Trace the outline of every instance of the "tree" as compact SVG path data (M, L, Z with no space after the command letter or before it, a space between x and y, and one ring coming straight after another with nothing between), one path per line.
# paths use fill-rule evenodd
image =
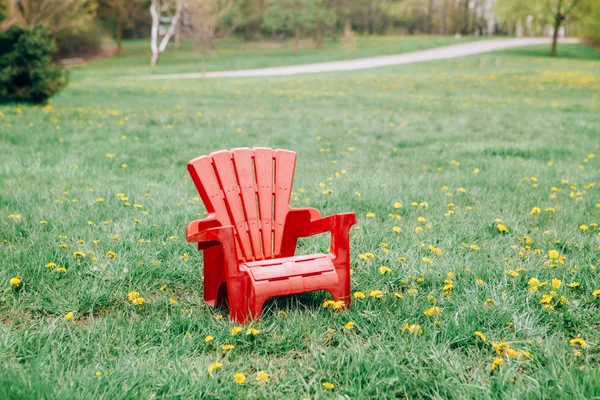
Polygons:
M557 56L557 41L559 30L564 23L566 19L571 13L579 3L579 0L555 0L555 6L553 10L553 18L554 22L553 29L554 27L553 34L551 52L551 56Z
M234 0L188 0L183 9L181 21L178 26L179 33L193 40L197 43L201 54L202 64L202 72L205 73L205 55L209 47L214 50L215 32L220 21L230 10Z
M99 0L99 5L97 13L100 20L104 23L105 27L110 29L117 44L117 55L122 55L122 42L125 29L132 28L137 22L136 20L139 15L142 8L147 12L145 2L141 0ZM147 18L147 14L143 17Z
M579 0L529 0L525 2L518 0L503 0L497 2L495 9L498 17L501 22L509 25L512 30L516 30L517 24L525 25L525 20L530 19L534 32L543 33L543 29L549 26L552 28L552 35L551 56L557 56L557 41L560 29L566 25L577 21L579 6L583 3Z
M150 6L150 13L152 17L151 40L151 47L152 55L150 63L152 67L157 65L160 56L165 50L171 37L173 36L179 22L185 2L185 0L152 0ZM169 21L169 25L166 29L159 44L159 30L161 22L166 20ZM163 17L163 13L167 14Z
M97 5L96 1L92 0L8 0L7 11L7 20L5 23L18 25L25 28L32 28L39 24L46 26L50 34L54 34L67 29L82 29L92 22L95 16Z
M326 0L266 0L267 8L264 15L263 26L272 31L278 31L283 30L292 31L294 36L294 51L297 55L300 36L305 32L315 30L319 23L325 25L335 19L335 14L333 10L327 6Z

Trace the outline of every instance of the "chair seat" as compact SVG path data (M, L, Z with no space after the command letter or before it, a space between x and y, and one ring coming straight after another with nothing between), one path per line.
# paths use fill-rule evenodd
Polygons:
M321 253L311 255L305 255L290 257L248 262L243 264L249 271L255 281L270 281L288 279L292 277L318 275L328 272L332 272L336 270L328 255Z

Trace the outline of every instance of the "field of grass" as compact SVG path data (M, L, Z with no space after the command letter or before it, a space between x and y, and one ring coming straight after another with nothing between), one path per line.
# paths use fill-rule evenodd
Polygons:
M230 40L216 41L216 49L207 51L206 58L206 71L214 71L248 69L314 63L375 56L392 55L484 39L489 37L471 37L467 36L459 38L438 36L358 36L353 46L345 48L339 41L331 39L324 40L322 48L315 48L311 40L306 42L307 47L301 48L298 55L294 54L292 41L279 41L246 42L239 40ZM155 68L149 66L150 51L149 40L125 41L123 56L107 59L84 66L73 68L78 77L93 77L99 74L104 77L172 73L201 72L201 53L192 41L182 41L179 49L175 49L171 44L160 58L159 66Z
M140 398L444 398L592 398L600 396L600 282L600 55L579 45L569 45L569 57L549 59L536 48L374 70L283 78L159 81L114 80L115 64L103 75L102 63L74 70L72 84L46 107L0 105L0 399ZM352 290L366 296L353 299L352 309L340 313L321 307L329 294L321 292L274 300L266 305L263 318L234 335L224 309L212 310L202 300L202 257L184 238L186 223L205 214L185 167L188 160L215 150L246 146L265 146L298 152L292 206L315 206L325 215L345 211L357 212L358 224L352 234ZM298 254L327 250L327 236L302 240ZM138 291L145 304L133 305L127 296ZM237 372L246 375L243 385L233 380ZM253 337L245 334L250 326L261 332ZM208 372L215 361L223 366ZM222 345L236 346L224 353ZM380 274L383 265L392 272ZM96 78L84 79L93 70Z

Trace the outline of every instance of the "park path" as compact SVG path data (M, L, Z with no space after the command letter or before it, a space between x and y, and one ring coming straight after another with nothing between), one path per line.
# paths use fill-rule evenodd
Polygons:
M254 69L208 72L204 74L200 72L188 73L166 74L146 75L139 78L149 80L178 79L216 78L239 77L259 77L282 76L341 71L348 71L404 64L461 57L524 46L551 44L551 38L519 38L517 39L502 39L484 40L406 53L398 55L384 56L299 65ZM561 38L558 43L579 43L577 38Z

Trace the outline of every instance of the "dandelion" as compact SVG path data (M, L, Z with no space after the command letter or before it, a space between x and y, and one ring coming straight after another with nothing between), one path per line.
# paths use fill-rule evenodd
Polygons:
M173 306L178 306L179 304L177 300L173 298L170 298L169 300L169 304Z
M497 229L498 229L500 233L508 233L508 229L507 228L504 224L500 223L497 225Z
M582 232L586 232L588 230L588 226L584 224L583 224L579 226L579 228L581 231Z
M236 347L232 344L226 344L222 346L222 348L223 352L227 352L230 351Z
M501 365L504 363L504 359L502 358L495 358L491 365L491 369L494 370L495 370Z
M251 328L247 330L246 335L249 336L256 336L260 334L260 332L259 330L254 328Z
M132 304L137 305L143 305L145 303L145 299L142 297L137 297L136 299L132 300Z
M269 380L269 376L263 371L258 371L255 379L259 382L265 382Z
M395 226L392 228L393 232L398 233L402 232L401 231L401 228L399 226Z
M417 220L419 223L423 223L427 221L426 220L424 217L421 216L417 218Z
M375 216L376 215L372 212L368 212L366 215L367 218L374 218Z
M364 299L366 297L364 293L359 291L358 291L354 293L354 297L357 299Z
M396 292L395 291L394 295L396 299L403 299L403 297L400 293Z
M21 276L15 276L9 280L10 285L15 288L19 288L21 285L22 280Z
M246 377L243 373L239 372L234 375L234 380L236 383L241 385L242 384L246 381Z
M73 253L73 256L77 258L81 258L86 256L87 255L83 252L81 251L77 251Z
M236 335L242 331L242 328L240 327L233 327L230 332L231 336L235 336Z
M551 259L557 259L559 256L559 252L555 250L550 250L548 253L548 257Z
M600 300L600 289L599 289L592 291L592 295L598 300Z
M383 294L381 290L373 290L369 293L370 297L372 297L377 299L381 299L381 298Z
M335 387L335 385L333 383L329 382L323 382L322 384L325 389L329 390L333 390Z
M139 297L139 292L135 291L130 291L127 296L130 301L132 301Z
M116 257L116 253L112 251L108 251L106 254L106 258L111 259L117 258Z
M354 328L355 324L353 321L351 321L347 322L344 326L345 331L346 330L350 330Z
M531 215L535 215L539 213L540 213L541 209L540 208L536 206L535 208L534 206L530 212Z
M424 311L424 315L427 316L435 316L437 317L441 312L441 311L440 307L434 306Z
M55 270L59 273L66 273L67 271L67 269L63 267L59 267Z
M103 375L102 371L98 371L95 373L96 377L101 377Z
M408 323L405 323L403 327L402 328L402 332L404 332L408 331L409 333L413 333L417 335L422 335L423 331L420 325L416 324L409 325Z
M562 283L563 282L559 279L553 279L552 282L552 287L555 289L559 289L561 287Z
M578 347L582 348L582 349L586 347L586 342L582 339L578 337L575 338L570 340L570 342L571 346Z
M73 312L69 312L64 316L64 320L66 321L70 321L74 316L74 313Z
M214 339L214 337L209 335L204 338L205 343L211 343Z
M572 288L576 288L580 286L580 283L578 282L574 282L566 284L567 287Z
M219 362L214 362L210 364L209 368L209 372L213 372L218 369L222 368L223 364Z
M402 208L403 205L399 202L395 202L393 206L396 209Z
M429 264L432 263L432 259L428 257L422 257L422 261Z
M487 338L486 337L483 333L479 331L475 331L474 333L483 343L487 342Z
M392 271L389 267L385 266L381 266L379 269L380 274L382 275L387 274L392 272Z

